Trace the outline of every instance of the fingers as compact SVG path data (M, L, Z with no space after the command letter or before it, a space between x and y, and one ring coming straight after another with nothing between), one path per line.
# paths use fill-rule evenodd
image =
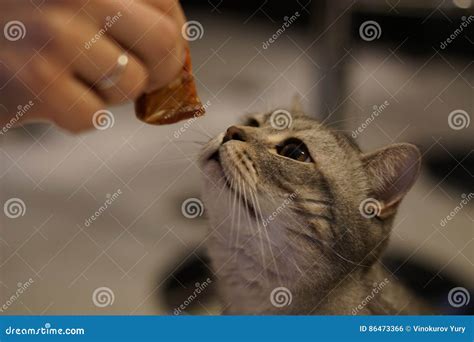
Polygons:
M38 55L31 59L15 55L6 55L6 60L13 70L17 70L15 78L11 78L5 89L10 92L17 92L24 95L7 104L10 111L19 104L24 104L31 100L34 104L31 110L24 114L18 122L25 122L36 121L40 118L52 120L61 127L72 132L79 132L93 127L92 119L95 112L105 107L105 103L91 90L62 69L53 59Z
M148 70L149 80L148 91L165 86L176 78L183 65L185 52L185 42L181 34L180 24L184 19L180 16L178 21L172 16L179 16L180 7L178 2L168 0L159 2L168 5L162 7L168 11L166 13L159 8L140 1L126 1L121 0L108 3L106 7L103 2L93 3L95 17L98 23L104 22L104 18L120 12L123 16L107 29L107 34L134 55L138 57Z
M79 59L74 63L73 68L78 78L87 84L108 104L115 104L129 101L135 99L144 92L148 84L148 75L146 70L142 64L132 55L125 54L118 48L104 41L88 53L84 53L84 58Z
M94 114L105 107L104 103L95 93L73 78L65 78L51 85L50 91L45 94L44 101L54 101L51 107L53 111L52 120L59 126L73 133L78 133L90 129L94 127Z
M162 11L166 15L172 18L176 23L177 27L181 30L185 24L186 20L184 13L180 4L178 0L142 0L146 3L153 7Z
M75 76L93 89L106 103L113 104L135 99L144 92L148 84L148 73L144 65L133 54L126 54L120 46L106 35L99 36L92 41L90 37L95 37L98 29L93 25L79 16L75 17L66 24L66 16L58 16L57 27L65 27L66 32L62 35L61 40L57 45L61 47L61 58L69 64ZM126 63L120 69L120 63L125 57Z
M184 62L186 42L180 33L186 19L177 0L48 0L42 7L42 11L33 13L32 2L23 0L11 6L2 6L5 10L4 16L19 21L28 28L28 35L18 41L2 40L0 52L0 79L7 80L0 90L9 96L3 102L10 111L21 104L33 99L36 105L17 122L41 119L53 120L62 127L75 132L92 127L92 116L107 104L117 103L136 98L141 94L164 86L176 79ZM128 61L121 70L117 63L123 60L125 53ZM104 80L114 80L105 84L109 86L104 87Z

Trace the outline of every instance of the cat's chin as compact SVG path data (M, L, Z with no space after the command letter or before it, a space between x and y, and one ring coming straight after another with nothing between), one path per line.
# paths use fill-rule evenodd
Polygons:
M251 218L256 218L256 213L254 207L250 204L246 198L244 198L238 189L233 186L235 183L230 180L223 167L219 157L219 153L217 150L216 152L207 157L205 161L201 165L201 169L204 174L204 186L203 191L212 196L216 196L226 198L225 192L228 192L232 196L237 195L244 207L248 212Z
M225 175L222 167L219 160L215 158L208 157L206 160L201 162L201 169L204 174L204 181L206 184L206 186L210 186L212 188L221 188L225 183Z
M201 164L201 168L206 176L205 182L212 187L217 187L220 191L224 186L230 191L237 191L232 187L232 183L229 179L225 171L221 161L219 149L217 149L213 152L208 152L207 155L202 158Z

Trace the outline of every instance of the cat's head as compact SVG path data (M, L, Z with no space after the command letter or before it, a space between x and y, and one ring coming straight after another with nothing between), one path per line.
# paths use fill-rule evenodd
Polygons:
M420 159L419 150L412 144L394 144L371 153L363 153L352 139L342 133L327 127L298 110L278 110L273 112L249 116L239 125L232 126L209 142L204 149L200 161L204 176L203 196L212 225L212 237L216 242L213 248L229 248L229 254L240 251L247 256L247 262L259 264L264 270L274 274L283 273L290 277L314 268L336 278L353 267L368 267L379 258L385 247L397 207L418 176Z

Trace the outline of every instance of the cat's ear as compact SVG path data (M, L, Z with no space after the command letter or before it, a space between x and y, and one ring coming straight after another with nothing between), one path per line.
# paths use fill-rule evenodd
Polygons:
M421 155L419 149L414 145L406 143L402 143L389 146L363 156L363 161L371 183L372 194L376 200L380 203L379 211L377 216L384 219L394 215L401 200L414 184L419 174L421 159Z
M304 110L301 98L301 96L297 93L293 95L293 96L291 104L291 111L295 113L304 113Z

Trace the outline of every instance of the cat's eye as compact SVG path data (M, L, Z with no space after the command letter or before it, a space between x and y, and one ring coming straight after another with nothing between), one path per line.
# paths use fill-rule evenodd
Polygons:
M301 140L292 138L277 146L277 153L282 156L296 160L302 162L312 162L309 152L305 144Z
M261 126L260 125L259 122L255 119L254 118L250 118L245 121L244 126L257 127Z

